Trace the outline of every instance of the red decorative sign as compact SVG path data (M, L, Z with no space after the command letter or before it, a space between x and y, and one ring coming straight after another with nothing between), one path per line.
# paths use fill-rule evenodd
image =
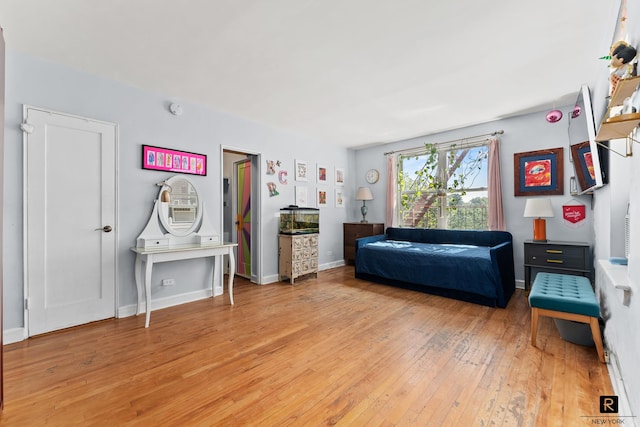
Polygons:
M586 219L586 205L563 205L562 207L563 215L563 219L569 223L576 224Z

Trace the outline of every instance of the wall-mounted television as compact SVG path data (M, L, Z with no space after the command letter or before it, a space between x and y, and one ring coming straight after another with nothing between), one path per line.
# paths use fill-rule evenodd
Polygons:
M582 85L573 109L569 115L568 133L571 156L578 185L574 194L585 194L603 186L607 183L608 150L598 145L595 140L596 128L589 89L588 85Z

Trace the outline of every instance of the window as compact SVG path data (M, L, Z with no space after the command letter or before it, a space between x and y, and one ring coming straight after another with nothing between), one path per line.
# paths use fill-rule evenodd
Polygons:
M415 227L484 230L488 228L488 197L487 193L488 171L488 143L458 146L454 144L443 146L426 144L425 150L401 153L398 158L398 183L397 224L402 227Z

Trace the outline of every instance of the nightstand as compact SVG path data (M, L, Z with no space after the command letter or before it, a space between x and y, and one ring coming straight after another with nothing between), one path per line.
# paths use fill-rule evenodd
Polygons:
M343 250L345 262L352 265L355 261L355 257L356 239L375 235L384 234L384 223L367 223L356 222L352 223L343 223Z
M557 241L537 242L530 240L524 242L525 290L531 289L531 275L532 269L553 273L585 276L591 280L591 253L589 244L582 242L571 242Z

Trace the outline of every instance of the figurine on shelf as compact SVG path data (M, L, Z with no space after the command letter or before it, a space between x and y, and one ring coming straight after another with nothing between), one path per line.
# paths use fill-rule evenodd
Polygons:
M610 57L611 55L611 72L610 77L611 89L610 94L613 94L619 81L633 76L634 70L634 65L632 62L636 56L637 52L635 48L624 41L618 41L611 48Z

